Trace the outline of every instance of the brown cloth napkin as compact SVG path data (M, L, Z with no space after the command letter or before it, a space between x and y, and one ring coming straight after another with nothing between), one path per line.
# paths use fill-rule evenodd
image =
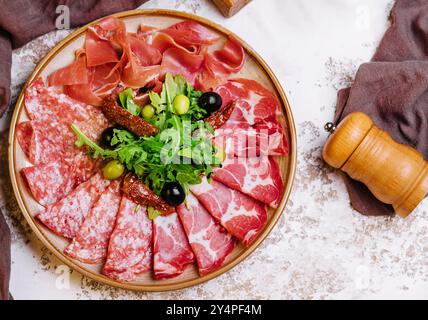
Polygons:
M68 0L0 0L0 118L4 113L8 106L10 98L11 62L12 49L20 47L32 39L55 29L55 22L59 14L55 12L58 5L64 5L68 6L70 15L70 27L73 28L89 22L98 18L117 12L133 9L148 0ZM9 299L10 255L10 236L8 227L1 213L0 214L0 299Z
M339 91L335 117L335 124L339 123L346 115L355 111L361 111L370 116L376 125L390 134L397 142L415 147L428 161L428 0L396 0L390 16L391 26L386 32L371 62L361 65L356 75L355 81L351 87ZM392 215L394 211L391 205L384 204L375 198L364 184L346 177L346 182L352 205L356 210L365 215Z

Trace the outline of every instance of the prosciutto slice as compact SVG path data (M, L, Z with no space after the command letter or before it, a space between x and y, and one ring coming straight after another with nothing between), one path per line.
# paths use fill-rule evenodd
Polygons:
M83 222L90 210L101 194L108 186L110 182L104 179L100 174L96 174L87 181L81 184L69 194L58 202L49 206L43 211L36 215L36 218L58 235L71 239L75 237Z
M241 241L246 246L250 245L267 223L267 209L265 205L239 191L230 188L214 180L210 183L204 178L202 183L198 185L192 185L190 188L191 191L214 218L231 234Z
M103 192L87 216L72 242L65 250L65 254L72 258L86 263L95 264L103 261L106 257L108 244L115 222L121 199L119 190L121 181L117 180L112 182L105 192Z
M276 161L271 157L237 158L233 157L227 159L222 165L222 167L214 169L214 173L213 179L222 183L231 188L242 192L257 200L274 208L278 206L283 190L283 184L278 165Z
M217 33L202 25L196 22L192 21L184 21L173 25L167 28L162 30L162 32L167 34L173 38L175 42L182 46L186 47L208 45L212 44L217 41L219 37Z
M243 48L237 39L232 36L231 35L222 48L216 51L212 54L206 52L201 69L196 82L197 88L206 91L210 89L215 88L224 82L231 74L239 72L243 66L245 61L245 53Z
M108 63L118 62L119 58L117 53L115 49L109 40L99 35L94 27L89 27L86 32L85 43L84 45L87 58L87 66L90 67L96 66Z
M114 230L110 238L108 249L107 260L102 271L106 276L119 281L125 282L134 280L140 273L147 271L152 267L152 223L148 218L146 212L146 207L140 207L123 195L120 205Z
M170 73L174 75L181 74L189 83L194 84L196 76L197 76L204 60L204 56L202 55L190 53L186 50L178 47L167 49L164 53L162 62L162 66L165 73Z
M154 259L154 273L156 279L162 279L171 278L180 275L184 270L186 266L194 261L194 256L186 235L176 212L173 213L165 216L158 216L153 222Z
M72 85L86 83L89 81L87 69L87 65L86 56L81 49L76 52L76 59L74 62L67 66L59 69L49 75L48 80L49 86L53 86Z
M200 275L205 275L219 268L236 246L236 240L219 225L215 221L206 210L193 195L189 193L187 197L187 207L183 204L177 207L177 211L187 236L196 258Z

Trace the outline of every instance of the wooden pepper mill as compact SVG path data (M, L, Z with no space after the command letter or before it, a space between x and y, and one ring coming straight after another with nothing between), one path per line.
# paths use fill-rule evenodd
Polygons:
M362 182L366 185L376 198L385 203L392 205L396 213L402 217L408 216L416 207L428 192L428 168L427 163L416 149L396 142L385 132L376 127L368 116L360 112L354 112L345 117L335 129L332 123L326 124L326 129L332 132L323 149L323 158L328 164L345 172L352 178Z

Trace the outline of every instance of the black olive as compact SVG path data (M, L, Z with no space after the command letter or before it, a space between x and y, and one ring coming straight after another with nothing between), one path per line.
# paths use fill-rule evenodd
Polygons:
M214 92L206 92L201 95L201 96L198 101L199 106L206 110L208 113L212 113L220 109L222 105L222 99L220 95L218 93Z
M117 127L109 127L102 132L100 141L100 145L105 148L113 148L112 144L111 146L111 141L114 135L114 129Z
M185 198L185 193L182 187L179 183L175 182L166 182L163 187L161 193L162 198L170 205L172 206L176 206L184 202Z

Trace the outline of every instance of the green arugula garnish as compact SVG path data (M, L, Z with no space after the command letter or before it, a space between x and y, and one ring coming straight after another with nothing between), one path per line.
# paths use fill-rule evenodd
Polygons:
M122 91L119 95L119 99L123 108L130 112L132 114L137 116L141 114L141 109L134 101L132 96L133 92L131 88L127 88L127 89Z
M202 120L206 117L206 111L198 106L198 99L203 93L195 90L182 76L172 76L167 73L161 93L149 92L150 102L157 112L149 122L158 127L160 131L156 136L148 137L137 137L126 129L115 128L111 144L115 148L111 150L104 149L91 140L73 124L72 128L78 137L76 145L80 147L87 144L91 155L95 157L110 158L116 159L123 163L129 171L133 172L154 192L159 195L165 182L178 182L188 195L190 185L201 183L201 176L205 175L209 180L213 173L213 166L220 166L220 161L216 155L217 149L211 142L209 135L215 134L213 128ZM190 100L189 111L183 115L174 114L172 103L176 95L185 94ZM122 106L130 112L136 115L141 111L139 107L135 108L135 104L132 98L132 89L123 90L119 97ZM149 206L148 213L154 219L159 213Z

